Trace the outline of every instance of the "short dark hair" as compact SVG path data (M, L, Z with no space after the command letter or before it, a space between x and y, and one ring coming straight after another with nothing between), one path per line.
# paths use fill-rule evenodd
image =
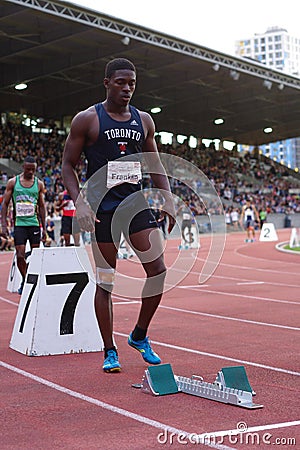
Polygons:
M34 157L29 155L25 157L24 162L25 163L36 163L36 161Z
M134 71L136 74L136 69L133 63L127 59L123 58L116 58L107 63L105 70L105 78L109 78L113 75L116 70L120 70L125 69Z

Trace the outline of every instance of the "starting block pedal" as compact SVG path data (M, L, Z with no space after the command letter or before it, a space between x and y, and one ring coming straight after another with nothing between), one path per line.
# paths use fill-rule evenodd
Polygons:
M144 393L148 393L157 396L179 393L180 392L208 399L249 409L255 409L262 408L263 405L253 403L253 395L255 394L250 384L244 366L229 367L225 367L218 372L216 379L214 383L205 382L201 376L194 375L190 378L182 376L175 376L170 364L162 364L157 366L150 366L145 371L141 385L134 385L134 387L140 387Z
M249 382L247 374L244 366L234 366L230 367L225 367L220 370L217 375L215 382L221 389L228 388L236 389L244 391L249 392L253 395L256 395L251 386Z
M179 391L172 368L170 364L161 364L157 366L149 366L145 371L141 386L143 392L158 396L178 393Z

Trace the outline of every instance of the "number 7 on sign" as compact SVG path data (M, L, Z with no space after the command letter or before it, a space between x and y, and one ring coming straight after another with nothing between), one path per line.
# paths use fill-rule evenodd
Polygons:
M27 284L31 284L33 285L30 291L24 310L20 325L19 332L22 333L23 333L24 326L25 322L28 312L31 301L35 290L37 285L39 275L35 274L29 274L28 273L26 282Z
M59 274L47 275L45 276L46 280L46 285L54 285L75 283L66 300L61 314L60 323L60 335L73 334L73 328L75 312L80 297L89 280L88 274L85 272L76 272L74 273ZM25 323L30 305L38 282L39 275L35 274L27 274L26 284L33 284L26 303L18 332L23 333Z
M60 335L73 334L73 327L75 311L80 297L89 280L88 274L86 272L59 274L46 275L46 285L64 284L75 283L75 285L70 292L67 298L62 311L60 322Z

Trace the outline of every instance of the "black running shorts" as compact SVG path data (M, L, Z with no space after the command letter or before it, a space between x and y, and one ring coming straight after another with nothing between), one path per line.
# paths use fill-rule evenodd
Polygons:
M110 243L114 242L116 243L120 242L120 238L122 231L125 237L145 229L154 228L158 228L157 222L151 210L147 208L138 212L138 213L132 216L124 211L119 213L109 212L98 213L97 218L101 221L95 223L95 238L96 242L103 243Z
M41 231L39 226L15 226L14 229L14 242L15 246L24 245L26 245L27 240L29 240L30 244L33 245L39 245L41 240Z

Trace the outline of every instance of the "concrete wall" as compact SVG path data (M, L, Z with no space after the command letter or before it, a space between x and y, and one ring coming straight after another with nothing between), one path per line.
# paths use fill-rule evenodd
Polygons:
M293 227L300 228L300 214L298 213L291 214L288 216L282 213L283 214L268 214L267 221L267 222L272 223L274 224L275 228L276 229L287 228L286 218L290 218L290 226L288 227ZM210 231L210 225L208 216L196 216L196 218L199 228L200 233L204 233Z

